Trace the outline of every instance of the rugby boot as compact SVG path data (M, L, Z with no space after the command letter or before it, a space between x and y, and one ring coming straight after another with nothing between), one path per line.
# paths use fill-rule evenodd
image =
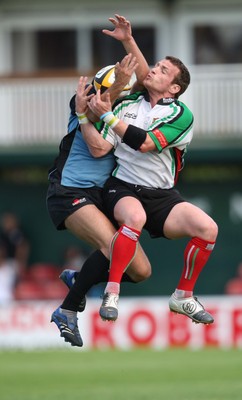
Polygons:
M77 323L78 320L75 312L73 311L65 310L59 307L52 313L51 320L51 322L54 322L57 326L60 332L60 336L64 338L65 341L71 343L72 346L76 346L81 347L83 346L83 342L81 337L79 331Z
M186 315L186 316L190 318L196 323L211 324L214 322L214 318L205 310L202 304L198 301L197 297L179 298L176 297L174 293L173 293L169 300L169 305L170 311L180 314Z
M106 292L103 297L102 305L101 306L99 312L99 314L103 320L108 321L115 321L118 317L118 303L119 297L117 294Z

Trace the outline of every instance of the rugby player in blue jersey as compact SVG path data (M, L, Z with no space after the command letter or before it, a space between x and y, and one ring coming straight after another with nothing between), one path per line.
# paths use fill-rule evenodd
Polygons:
M70 114L68 126L68 133L62 140L59 147L59 154L49 172L49 185L47 195L47 206L50 217L58 230L67 229L78 238L87 242L97 249L86 261L77 275L74 271L63 271L62 278L71 289L61 305L52 313L52 321L56 323L62 337L74 346L82 346L83 344L77 325L77 311L83 311L86 303L85 295L92 286L101 282L107 282L109 263L109 247L116 230L114 226L103 213L102 188L115 166L115 158L112 152L98 159L91 155L81 133L82 127L86 120L81 117L87 110L87 103L94 94L92 86L87 85L87 78L81 77L79 84L83 90L73 97L70 102ZM147 73L148 66L141 53L137 50L137 59L129 53L121 62L116 64L115 71L116 78L114 84L108 90L113 102L129 81L135 69L140 77L144 77ZM151 270L149 261L140 245L136 256L129 268L123 276L123 281L136 283L150 276ZM135 47L132 53L135 57ZM94 117L88 113L89 118Z

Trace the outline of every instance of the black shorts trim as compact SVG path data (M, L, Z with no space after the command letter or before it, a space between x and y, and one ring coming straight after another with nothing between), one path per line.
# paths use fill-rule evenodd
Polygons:
M87 188L82 188L68 187L61 185L58 183L50 183L47 192L46 203L48 212L52 221L57 229L58 230L62 230L66 229L65 224L65 219L79 209L87 205L95 205L100 211L104 212L102 194L102 189L97 187Z
M122 198L128 196L134 197L140 201L147 215L147 221L144 227L149 233L152 238L165 237L163 230L164 224L166 219L173 207L177 204L185 201L180 194L178 190L173 188L169 189L160 189L150 188L138 185L131 184L114 177L109 178L104 187L103 194L103 198L106 210L106 214L114 224L114 208L117 202Z

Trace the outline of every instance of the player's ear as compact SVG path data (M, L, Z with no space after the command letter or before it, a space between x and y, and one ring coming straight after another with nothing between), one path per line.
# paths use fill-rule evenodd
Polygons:
M173 96L178 93L180 92L181 88L181 86L175 83L173 83L172 85L171 83L170 92Z

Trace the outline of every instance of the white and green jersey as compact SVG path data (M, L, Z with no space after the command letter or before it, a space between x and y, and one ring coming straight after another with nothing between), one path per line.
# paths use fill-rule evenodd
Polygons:
M176 99L165 98L160 100L152 109L150 104L148 94L144 92L138 92L120 99L114 105L113 111L116 116L127 124L130 124L145 130L151 136L155 142L157 147L157 151L142 153L133 149L121 141L118 135L110 128L105 123L102 133L103 137L114 146L117 166L112 175L124 181L134 184L150 187L168 189L172 187L176 184L179 173L183 167L185 152L192 138L193 116L192 112L181 102Z

